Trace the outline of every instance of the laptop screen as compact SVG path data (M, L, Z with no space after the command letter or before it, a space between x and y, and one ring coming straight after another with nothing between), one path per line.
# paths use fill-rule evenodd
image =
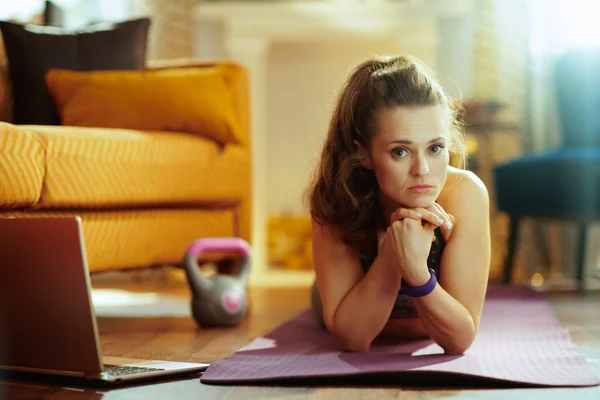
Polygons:
M78 217L0 218L0 368L23 370L49 370L72 371L76 373L95 373L103 371L96 322L90 294L90 280L85 255L81 221Z

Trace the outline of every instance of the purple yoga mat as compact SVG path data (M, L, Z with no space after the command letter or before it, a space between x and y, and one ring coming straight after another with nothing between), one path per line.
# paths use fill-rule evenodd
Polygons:
M465 385L480 385L484 382L524 385L559 386L592 386L600 384L600 379L592 373L591 369L570 339L568 332L560 326L553 311L543 295L528 288L498 286L489 288L477 338L464 355L445 355L440 347L430 339L397 343L375 341L368 353L341 352L336 342L318 323L312 311L305 311L282 325L263 338L258 338L225 360L219 360L211 364L201 378L202 383L229 384L259 382L272 383L298 380L302 385L307 385L331 382L333 378L350 378L343 382L351 385L361 377L375 378L392 375L399 383L401 378L429 375L425 381L430 386L446 385L449 380L460 378ZM427 379L434 376L447 378L445 382L439 379Z

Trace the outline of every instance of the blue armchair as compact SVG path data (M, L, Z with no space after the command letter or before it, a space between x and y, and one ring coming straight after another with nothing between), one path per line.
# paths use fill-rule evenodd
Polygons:
M509 214L510 220L507 254L505 259L503 281L507 283L512 281L514 257L518 242L519 224L523 217L537 217L575 220L578 224L577 265L577 282L580 290L584 288L585 246L589 224L600 217L600 53L596 51L574 50L566 53L558 59L555 68L555 84L562 141L561 149L528 154L495 167L493 172L498 210Z

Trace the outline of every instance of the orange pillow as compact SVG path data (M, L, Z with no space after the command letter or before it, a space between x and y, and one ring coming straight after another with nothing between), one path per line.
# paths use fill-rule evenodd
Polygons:
M137 71L91 71L83 72L58 69L51 69L46 76L46 83L57 107L63 125L78 126L188 132L200 135L224 144L232 143L236 144L243 143L244 135L235 111L233 93L227 82L228 69L218 66L193 68L175 68L159 70Z

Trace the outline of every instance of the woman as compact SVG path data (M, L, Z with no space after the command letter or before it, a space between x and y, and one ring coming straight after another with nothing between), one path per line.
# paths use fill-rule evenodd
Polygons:
M449 354L460 354L467 350L476 336L488 281L490 256L489 198L485 186L473 173L457 167L464 165L465 149L455 111L443 90L416 58L402 56L391 58L377 58L362 63L351 73L339 96L314 180L309 191L312 231L313 259L317 279L313 290L313 307L330 333L349 351L368 351L373 340L382 335L403 339L431 337Z

